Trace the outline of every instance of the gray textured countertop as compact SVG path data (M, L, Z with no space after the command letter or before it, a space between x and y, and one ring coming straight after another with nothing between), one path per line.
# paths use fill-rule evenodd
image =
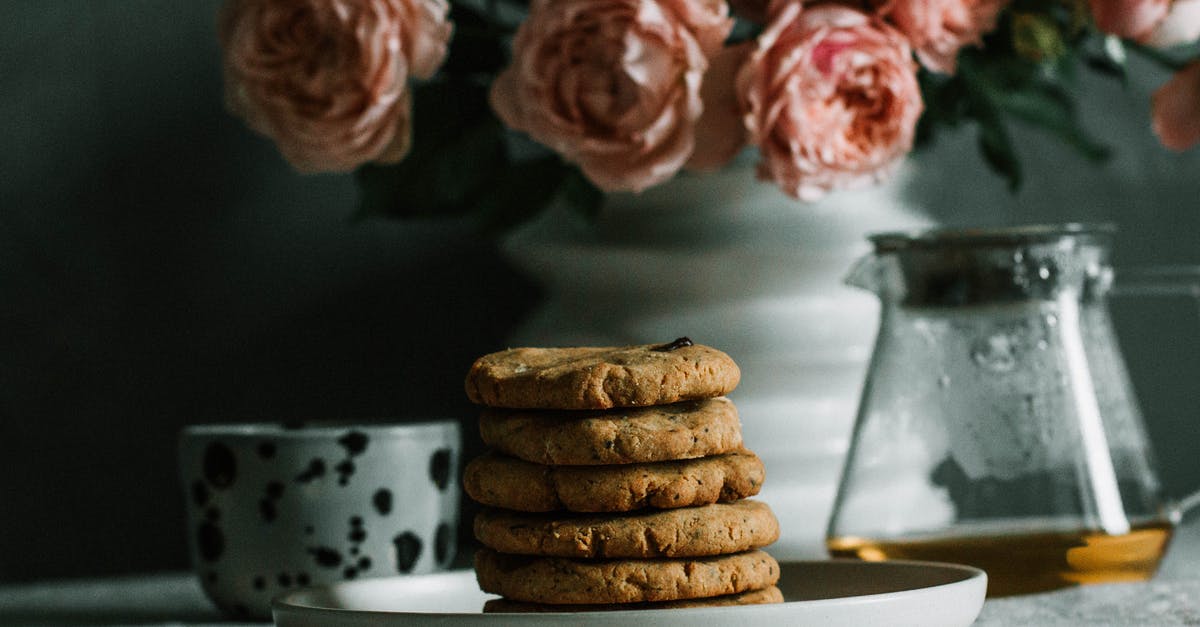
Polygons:
M1200 625L1200 524L1194 521L1179 529L1158 576L1152 582L1090 586L1041 594L987 601L977 624L981 626L1108 625ZM190 573L166 573L131 577L46 582L0 586L0 625L95 625L136 624L202 625L220 622L220 615L209 605Z

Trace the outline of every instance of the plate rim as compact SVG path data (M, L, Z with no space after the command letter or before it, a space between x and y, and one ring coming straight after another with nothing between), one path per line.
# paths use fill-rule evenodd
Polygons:
M818 565L843 564L893 566L913 566L957 571L963 574L962 579L942 584L869 594L758 605L717 606L684 608L676 608L675 612L694 613L733 610L741 612L768 611L779 611L790 606L802 605L806 608L818 609L831 605L859 605L883 602L899 595L934 594L941 590L972 585L976 580L982 580L985 596L988 579L986 572L978 568L963 564L914 560L895 560L867 561L850 558L836 558L823 560L791 560L780 562L781 568L793 564ZM272 614L278 611L317 612L334 616L353 616L367 618L427 617L448 618L477 618L487 615L480 612L450 612L367 610L301 605L286 601L291 597L323 589L331 589L343 586L354 586L383 581L402 581L415 577L430 579L456 578L473 572L472 567L413 576L396 576L355 580L297 588L273 597L271 601ZM620 618L630 615L642 615L647 610L629 609L622 610L567 612L537 612L538 617L600 617ZM496 613L497 617L514 615Z

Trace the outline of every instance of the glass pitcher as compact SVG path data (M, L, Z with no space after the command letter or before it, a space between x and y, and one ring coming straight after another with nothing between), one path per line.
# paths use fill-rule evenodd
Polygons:
M1109 255L1112 226L1066 225L966 231L950 230L872 236L875 252L854 267L846 282L875 292L882 301L881 324L827 538L830 555L870 560L909 559L967 563L988 571L990 597L1033 592L1085 583L1147 579L1158 568L1180 508L1163 494L1133 390L1117 344L1106 301L1114 277Z

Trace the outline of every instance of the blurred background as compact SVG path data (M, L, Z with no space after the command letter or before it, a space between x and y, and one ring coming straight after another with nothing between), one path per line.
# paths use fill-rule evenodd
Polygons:
M218 0L176 3L135 0L56 0L0 4L0 322L0 581L187 568L183 503L175 474L175 436L185 423L258 419L458 417L473 439L474 412L463 398L461 379L474 356L502 348L515 325L537 305L542 292L504 259L495 243L460 221L350 221L357 195L350 176L298 176L269 144L224 112L214 22ZM945 225L987 225L1071 221L1111 221L1120 225L1117 265L1200 264L1200 151L1177 155L1158 147L1149 129L1148 96L1167 76L1136 62L1128 86L1098 76L1084 81L1080 100L1088 126L1116 150L1111 162L1094 167L1049 138L1014 128L1027 182L1016 195L984 168L971 129L941 137L935 148L913 155L905 200ZM1200 309L1181 297L1114 303L1118 326L1169 493L1182 494L1199 488Z

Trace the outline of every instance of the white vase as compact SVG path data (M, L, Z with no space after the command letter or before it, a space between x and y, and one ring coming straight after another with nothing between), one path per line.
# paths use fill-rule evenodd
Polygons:
M823 539L878 321L878 303L873 296L844 286L841 279L855 259L869 250L865 233L928 226L928 220L899 201L899 182L867 190L837 193L816 204L803 204L786 197L773 186L755 180L752 163L740 158L733 166L706 176L683 175L641 194L611 194L597 220L590 222L558 206L511 234L503 243L506 254L547 288L547 300L513 333L511 346L616 345L667 342L682 335L728 352L742 368L741 384L731 396L740 410L746 446L763 458L768 476L759 498L771 504L781 522L782 536L771 552L782 558L823 557Z

